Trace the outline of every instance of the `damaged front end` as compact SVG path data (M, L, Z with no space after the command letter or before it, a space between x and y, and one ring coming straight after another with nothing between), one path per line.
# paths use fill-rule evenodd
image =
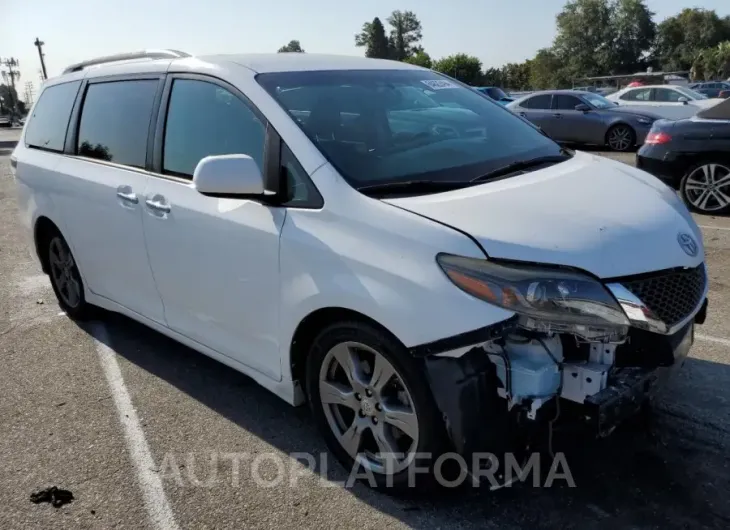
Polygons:
M516 311L512 318L477 331L412 349L412 354L423 358L432 391L455 450L465 456L480 452L500 453L525 450L534 438L559 420L579 423L602 437L642 407L663 376L664 369L681 365L694 339L694 325L703 323L707 306L707 284L704 263L694 269L677 269L604 283L577 271L491 262L448 256L438 259L445 273L460 288L493 304Z

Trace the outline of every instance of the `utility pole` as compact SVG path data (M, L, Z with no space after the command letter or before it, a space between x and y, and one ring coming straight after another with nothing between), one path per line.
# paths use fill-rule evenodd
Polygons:
M34 89L32 80L25 83L25 94L24 99L26 104L26 108L29 110L33 103L33 95Z
M44 58L44 54L42 50L42 45L46 44L37 37L34 42L34 44L38 49L39 58L40 58L43 80L47 80L47 73Z
M17 93L15 87L15 79L20 77L20 74L18 70L19 62L14 58L11 57L0 61L0 66L5 67L8 71L2 71L2 76L4 80L10 79L10 91L9 95L11 100L10 102L11 108L11 118L15 116L17 111Z

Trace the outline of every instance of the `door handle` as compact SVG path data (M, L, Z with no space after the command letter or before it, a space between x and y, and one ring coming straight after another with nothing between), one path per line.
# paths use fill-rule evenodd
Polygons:
M519 112L519 115L522 117L526 117L526 113L524 112Z
M151 209L161 212L169 213L171 209L169 205L161 202L159 200L155 200L147 199L145 202L147 206Z
M128 202L135 204L136 204L140 201L139 200L136 194L132 192L129 192L117 191L116 195L121 199Z
M553 116L557 118L562 118L562 114L558 113L553 113Z

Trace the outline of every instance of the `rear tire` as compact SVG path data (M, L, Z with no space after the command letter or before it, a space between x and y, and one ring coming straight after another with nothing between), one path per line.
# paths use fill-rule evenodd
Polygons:
M730 162L709 160L700 163L691 167L682 179L680 185L680 193L688 208L694 212L713 215L730 213Z
M351 476L357 476L375 488L401 492L407 488L430 489L436 485L433 473L433 465L446 446L442 421L421 366L410 356L402 344L374 326L363 322L349 321L331 325L322 331L315 340L307 360L306 387L312 414L330 450ZM388 465L377 453L399 454ZM415 459L415 453L428 453L431 457L422 461ZM356 456L363 465L356 463ZM429 468L425 474L421 468Z
M84 286L75 260L69 246L58 230L51 230L43 239L42 243L47 267L52 287L61 309L71 318L77 320L86 320L92 317L94 308L86 301Z
M606 143L611 150L618 152L626 152L632 149L636 144L636 133L630 126L623 124L618 124L609 129L606 135Z

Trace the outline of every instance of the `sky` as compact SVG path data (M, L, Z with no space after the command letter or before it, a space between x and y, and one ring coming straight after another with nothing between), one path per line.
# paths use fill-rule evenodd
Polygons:
M550 46L555 35L555 16L561 9L566 0L265 0L255 2L244 0L100 0L0 0L0 58L15 57L20 63L19 93L22 99L24 82L33 81L36 93L40 85L40 63L34 41L37 36L45 42L44 51L49 78L57 75L69 64L93 57L148 48L170 48L194 54L274 52L292 39L298 39L306 52L363 55L364 49L354 46L354 36L366 22L377 16L384 21L396 9L414 11L422 23L424 48L434 59L461 52L477 56L486 68L524 60L533 56L539 48ZM730 15L730 0L647 0L658 22L688 6L715 9L721 16Z

